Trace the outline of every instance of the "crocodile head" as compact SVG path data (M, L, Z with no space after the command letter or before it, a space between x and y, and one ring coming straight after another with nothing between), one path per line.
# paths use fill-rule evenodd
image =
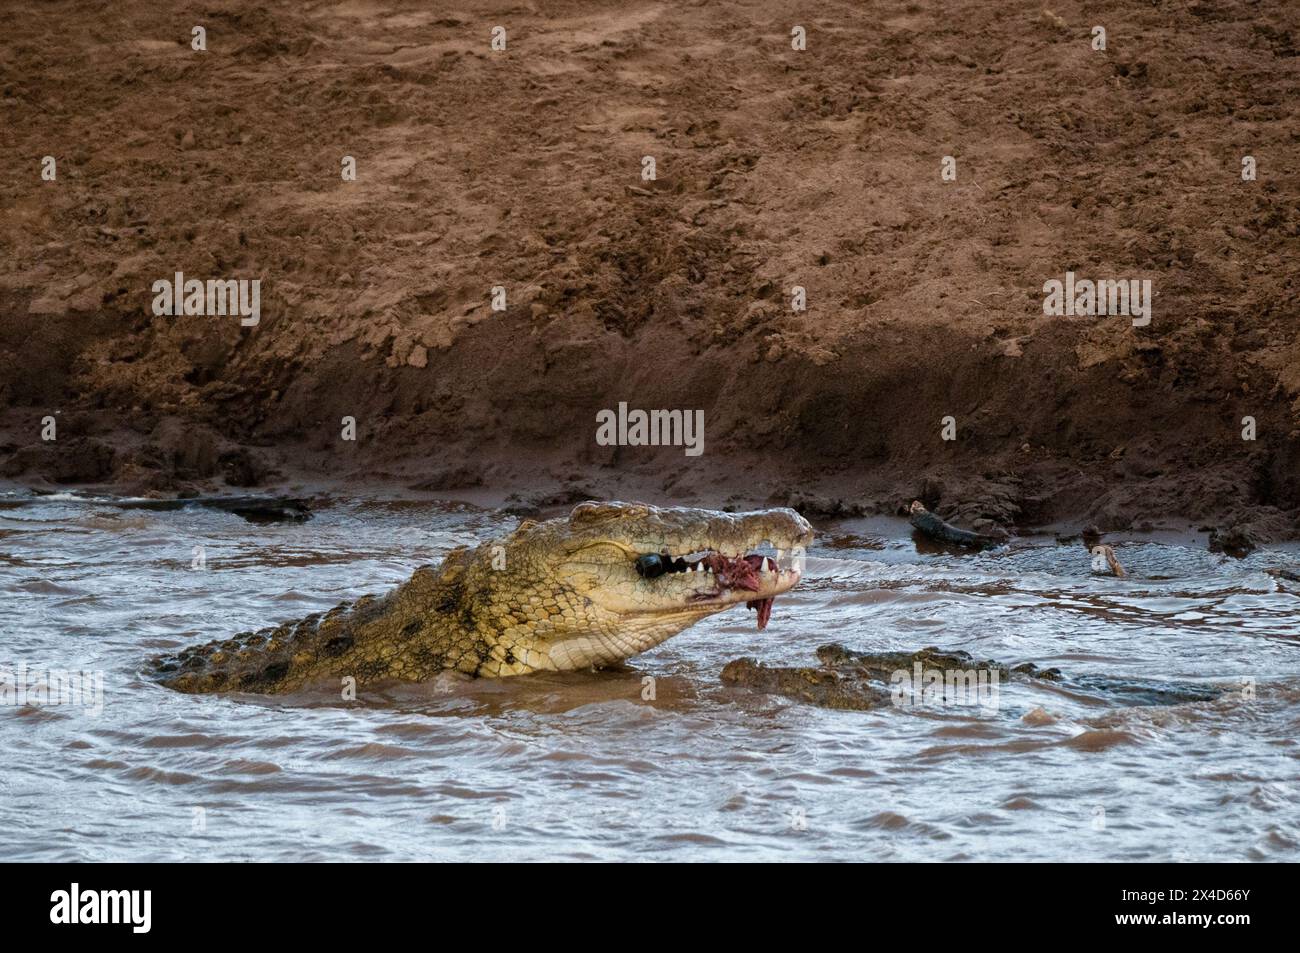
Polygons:
M539 605L545 616L529 619L527 643L511 654L532 663L528 668L573 669L610 663L646 650L708 616L745 603L757 611L759 628L766 626L774 599L799 583L804 548L812 541L812 527L792 509L780 508L734 514L694 508L661 508L639 503L587 503L579 504L569 516L540 523L524 523L506 542L493 591L515 603ZM515 633L505 631L501 641L509 643Z

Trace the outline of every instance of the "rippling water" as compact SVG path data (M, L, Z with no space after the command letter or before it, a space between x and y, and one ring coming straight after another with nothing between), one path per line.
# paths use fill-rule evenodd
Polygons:
M0 850L5 860L457 859L1296 860L1300 852L1300 584L1276 581L1265 568L1300 565L1296 549L1278 549L1239 561L1180 544L1133 541L1121 546L1128 579L1092 576L1083 546L1034 539L978 556L919 552L902 523L823 526L802 587L778 601L768 630L755 632L753 614L739 609L709 619L615 672L398 687L351 704L321 694L273 699L178 695L140 677L141 664L158 651L291 619L393 586L458 543L515 523L473 507L335 501L305 524L254 526L231 514L200 510L148 512L62 497L34 501L0 495L0 667L102 671L103 712L49 705L0 707ZM1003 683L996 709L964 705L833 712L721 685L717 673L741 654L780 665L813 665L815 647L832 640L865 652L939 646L1009 663L1029 661L1068 672L1228 685L1235 691L1209 702L1137 708L1037 681ZM657 699L641 700L644 675L656 676ZM202 547L207 568L194 569L195 547Z

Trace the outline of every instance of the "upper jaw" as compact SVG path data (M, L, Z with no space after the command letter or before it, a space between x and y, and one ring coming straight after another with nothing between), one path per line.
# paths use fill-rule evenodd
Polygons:
M731 557L745 556L765 542L778 549L790 550L810 544L813 535L811 526L795 511L786 507L767 510L733 514L711 511L695 511L701 515L695 519L700 525L692 532L669 532L658 542L673 555L708 551ZM655 540L649 540L653 547Z

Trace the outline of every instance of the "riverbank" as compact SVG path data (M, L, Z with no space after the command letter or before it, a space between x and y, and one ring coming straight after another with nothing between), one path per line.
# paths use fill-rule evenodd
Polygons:
M812 516L896 513L914 498L965 525L1236 528L1261 541L1300 533L1300 348L1295 335L1300 148L1294 136L1300 10L1282 3L1230 3L1163 11L1128 0L1107 7L1108 50L1094 51L1084 12L1035 4L827 5L805 24L809 48L795 52L782 4L549 3L545 12L478 2L453 15L394 0L358 7L204 8L210 48L201 55L147 3L128 0L110 23L85 31L72 7L14 16L3 92L6 168L30 171L0 183L8 227L0 245L0 476L26 486L97 486L148 494L321 485L355 493L497 494L522 508L592 496L729 505L791 503ZM261 320L152 314L150 285L175 274L262 279ZM1044 283L1067 275L1152 281L1152 319L1044 316ZM704 412L704 452L597 444L597 414L620 405ZM489 25L508 24L507 51L490 51ZM42 182L35 158L55 155L59 177ZM356 181L339 176L342 156L357 159ZM644 155L656 157L656 180L641 180ZM1257 160L1257 179L1241 179L1245 154ZM943 156L956 158L956 180L941 178ZM57 440L41 440L45 417L57 419ZM791 310L795 287L806 289L807 310ZM492 288L505 288L505 311L492 310Z

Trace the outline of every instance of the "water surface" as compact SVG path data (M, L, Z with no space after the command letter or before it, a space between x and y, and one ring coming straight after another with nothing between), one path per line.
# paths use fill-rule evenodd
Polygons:
M1236 561L1185 542L1126 541L1119 550L1131 578L1093 576L1083 547L1035 539L977 556L919 551L901 523L822 526L802 587L779 600L766 632L742 609L715 616L615 671L470 682L452 678L365 694L353 704L322 692L272 699L176 694L140 677L144 661L163 650L294 619L396 585L458 543L512 527L516 520L470 506L334 501L307 523L255 526L232 514L201 510L150 512L65 496L32 500L0 496L0 667L101 671L105 693L100 714L68 706L0 706L0 855L9 860L835 859L840 860L1297 860L1300 850L1300 585L1274 579L1266 568L1300 566L1300 553L1284 547ZM721 685L717 673L741 654L779 665L812 665L816 647L832 640L862 651L962 648L978 657L1059 667L1066 672L1225 685L1233 690L1212 701L1143 708L1024 680L1000 685L996 707L932 705L861 712L829 711ZM654 677L655 699L642 699L645 676Z

